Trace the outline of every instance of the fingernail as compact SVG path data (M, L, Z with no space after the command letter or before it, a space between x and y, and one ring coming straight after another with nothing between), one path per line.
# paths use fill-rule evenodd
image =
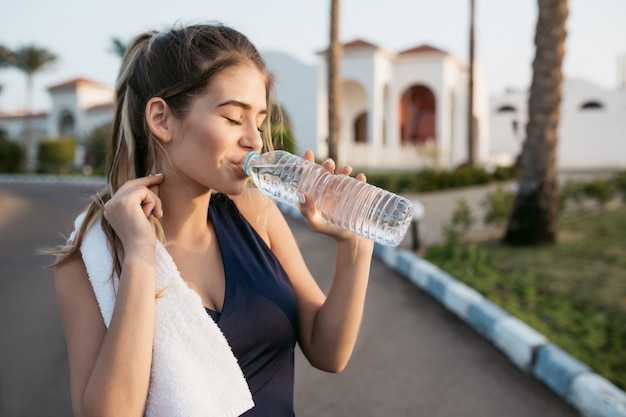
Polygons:
M297 195L298 200L300 204L304 204L306 202L306 198L303 193L299 192Z
M161 176L164 174L162 173L152 173L154 174L150 174L150 176Z
M331 158L328 158L324 160L323 163L324 164L329 163L333 161Z

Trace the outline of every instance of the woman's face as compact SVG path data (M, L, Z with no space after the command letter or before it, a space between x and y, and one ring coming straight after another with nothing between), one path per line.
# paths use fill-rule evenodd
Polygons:
M248 153L252 151L260 152L263 144L260 129L267 115L266 91L265 76L252 64L245 64L225 69L214 77L205 91L193 101L187 115L174 123L172 140L165 145L170 161L176 170L177 176L185 182L199 187L198 192L205 192L209 188L232 196L241 193L246 186L247 178L243 172L243 163Z

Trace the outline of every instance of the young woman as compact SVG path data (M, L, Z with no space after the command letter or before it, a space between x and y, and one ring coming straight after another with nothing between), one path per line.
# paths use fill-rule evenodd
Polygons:
M69 357L73 406L76 416L237 416L293 416L294 348L297 342L312 365L323 370L340 373L352 355L361 319L374 243L323 221L306 195L302 196L301 211L312 229L336 240L336 264L332 286L325 296L309 272L286 221L274 203L251 186L241 167L248 153L268 149L271 78L259 53L244 35L225 26L205 24L140 35L126 52L116 85L117 106L109 156L107 189L98 194L80 217L67 245L59 250L54 275ZM330 159L323 164L331 172L351 174L351 167L337 169ZM312 152L305 152L305 158L313 160Z

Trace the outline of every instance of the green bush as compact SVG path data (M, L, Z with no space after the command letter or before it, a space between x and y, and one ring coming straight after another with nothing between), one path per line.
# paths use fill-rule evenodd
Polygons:
M94 173L104 173L107 157L108 145L110 140L112 128L112 124L106 124L93 130L85 140L85 147L86 155L84 163L92 167Z
M562 212L568 209L580 209L585 199L585 186L584 182L576 180L569 180L560 188L559 195L559 210Z
M481 203L481 205L485 211L483 222L486 224L492 224L498 226L502 226L506 221L511 213L514 196L513 192L502 187L498 187L495 191L488 193L485 198Z
M622 172L617 173L612 180L614 185L615 190L619 193L622 199L622 200L626 200L626 171L622 171Z
M40 172L49 173L47 172L61 173L65 173L69 171L70 165L74 162L75 156L75 140L70 137L58 137L60 138L42 140L39 144L39 148L38 159Z
M604 208L609 201L615 197L616 192L613 181L602 179L595 179L585 184L584 188L584 192L586 196L596 201L601 208Z
M0 139L0 172L9 173L15 173L20 171L24 165L25 155L24 148L18 143L10 141L3 135Z
M495 181L499 181L508 180L515 177L515 168L498 168L491 174L481 167L465 166L461 166L453 170L445 170L429 168L425 168L418 171L406 172L366 172L368 182L390 191L397 193L430 192L475 185L486 184Z

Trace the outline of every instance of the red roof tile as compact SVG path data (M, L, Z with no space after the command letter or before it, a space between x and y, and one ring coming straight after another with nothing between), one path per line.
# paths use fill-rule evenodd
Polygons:
M365 47L377 49L379 47L371 43L361 39L357 39L352 41L344 43L342 46L346 49L352 48Z
M112 88L102 84L85 78L77 78L52 86L47 89L50 91L66 89L73 89L77 87L82 84L85 85L89 85L96 86L102 88L110 89Z
M426 44L425 44L404 50L400 52L401 55L406 54L418 53L431 52L435 52L440 53L447 54L447 52L443 50L434 47Z

